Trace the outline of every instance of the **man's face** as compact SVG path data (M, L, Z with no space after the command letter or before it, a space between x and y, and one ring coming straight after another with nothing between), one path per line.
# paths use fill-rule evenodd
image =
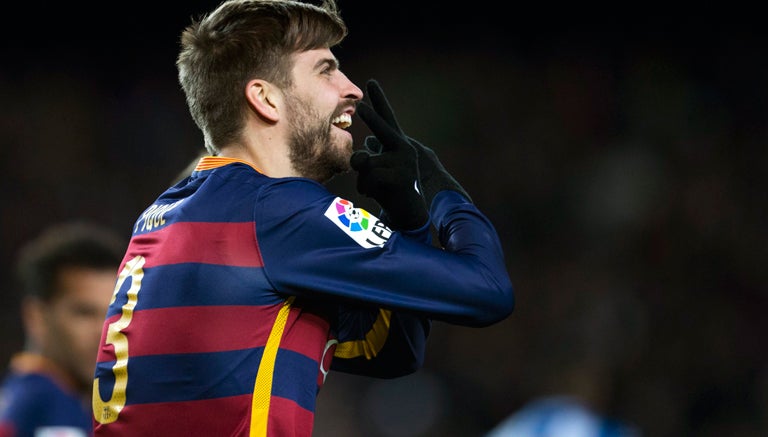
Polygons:
M337 61L329 49L319 49L300 53L296 55L292 74L294 86L285 93L286 116L291 128L289 140L290 158L294 169L302 176L322 182L329 180L333 175L350 171L349 160L354 142L351 135L346 129L351 125L351 118L356 102L362 98L362 91L356 86L339 70Z
M97 353L101 335L103 322L116 281L116 270L75 267L62 269L58 276L58 292L51 302L42 305L44 338L41 342L42 353L64 368L85 388L90 387L93 380Z

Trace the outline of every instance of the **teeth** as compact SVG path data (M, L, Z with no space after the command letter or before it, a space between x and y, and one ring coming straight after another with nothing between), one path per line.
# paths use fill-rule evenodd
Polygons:
M344 129L352 125L351 115L345 113L338 116L333 119L332 120L332 124L340 128Z

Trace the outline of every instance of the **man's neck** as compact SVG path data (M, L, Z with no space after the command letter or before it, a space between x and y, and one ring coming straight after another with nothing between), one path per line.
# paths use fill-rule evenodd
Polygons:
M262 173L270 177L278 178L283 177L298 176L291 163L287 149L281 142L274 141L269 141L270 137L260 140L252 140L245 143L236 143L222 147L218 156L238 159L249 162L262 171Z

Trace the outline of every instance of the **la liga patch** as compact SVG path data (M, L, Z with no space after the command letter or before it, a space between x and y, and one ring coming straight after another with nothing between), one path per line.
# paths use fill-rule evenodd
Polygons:
M378 218L362 208L355 208L352 202L338 197L336 197L326 211L324 215L356 242L364 248L382 247L387 242L393 232L382 222Z

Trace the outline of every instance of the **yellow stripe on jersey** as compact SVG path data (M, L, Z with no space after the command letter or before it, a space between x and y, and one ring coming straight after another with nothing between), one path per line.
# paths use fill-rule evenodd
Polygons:
M200 171L209 170L223 166L233 163L243 163L248 165L258 172L263 173L262 171L253 164L247 161L241 159L224 157L214 156L204 156L199 160L194 169L194 171Z
M382 309L379 309L379 315L371 328L366 334L364 340L347 341L338 344L333 355L339 358L355 358L363 355L368 359L372 359L379 353L387 338L390 325L391 311Z
M274 370L277 353L291 307L295 297L288 298L279 311L265 346L264 350L257 374L253 393L250 430L250 437L263 437L267 436L267 429Z

